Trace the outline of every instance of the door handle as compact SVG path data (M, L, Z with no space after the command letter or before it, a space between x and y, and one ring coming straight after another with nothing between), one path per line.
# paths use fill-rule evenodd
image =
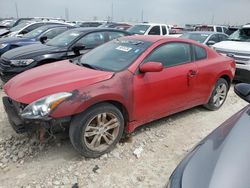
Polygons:
M196 70L189 70L188 75L190 77L195 77L198 73L198 71Z

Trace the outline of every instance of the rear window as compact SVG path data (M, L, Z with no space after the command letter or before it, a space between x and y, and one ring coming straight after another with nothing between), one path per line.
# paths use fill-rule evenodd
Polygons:
M195 31L214 31L214 27L210 26L197 26L196 28L195 26Z

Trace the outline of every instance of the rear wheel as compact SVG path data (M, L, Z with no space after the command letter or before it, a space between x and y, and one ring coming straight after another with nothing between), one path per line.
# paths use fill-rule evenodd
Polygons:
M69 134L71 142L75 149L80 152L83 156L87 157L91 157L93 158L98 157L107 152L111 151L117 143L121 138L123 133L124 127L124 119L122 114L118 108L111 104L107 103L96 105L92 107L88 110L76 116L73 120L70 126Z
M208 103L205 105L204 105L207 109L212 110L218 110L224 103L226 99L229 88L229 86L226 80L222 78L220 78L217 82L210 98Z

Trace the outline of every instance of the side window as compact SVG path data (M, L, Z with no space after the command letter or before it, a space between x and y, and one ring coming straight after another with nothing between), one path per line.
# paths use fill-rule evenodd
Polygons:
M46 36L48 38L46 39L51 39L58 35L67 30L67 28L55 28L53 29L52 29L43 34L42 36Z
M92 48L96 48L95 47L104 43L105 43L105 33L103 32L93 32L95 33L91 33L86 35L77 42L78 43L85 45L86 49Z
M41 25L45 25L42 23L38 23L31 25L26 28L25 30L27 33L37 28L43 26Z
M162 26L162 34L165 35L167 34L166 26Z
M155 62L161 62L164 66L165 67L169 67L173 66L187 63L192 61L190 50L190 45L186 43L169 43L159 47L148 56L144 61L145 63L148 62L154 61Z
M220 42L218 34L213 34L209 39L209 41L213 41L217 43L218 42Z
M219 32L223 32L222 29L222 27L216 27L216 31Z
M194 45L195 56L195 60L197 61L200 60L208 58L207 57L207 53L205 49L201 47Z
M224 33L228 33L228 29L225 27L223 27L223 31Z
M225 34L220 34L219 37L220 41L224 41L228 39L228 36L224 35Z
M107 32L108 36L108 40L112 40L120 37L125 36L125 33L117 32Z
M156 26L152 27L153 28L149 31L148 35L160 35L161 34L160 31L160 26Z

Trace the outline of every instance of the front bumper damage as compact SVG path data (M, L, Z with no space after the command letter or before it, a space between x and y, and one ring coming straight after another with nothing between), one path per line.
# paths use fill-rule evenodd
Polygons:
M21 133L30 132L38 130L52 130L56 131L60 128L67 126L71 120L71 117L67 117L56 119L52 118L48 120L38 119L40 120L35 120L25 119L20 116L21 111L25 108L26 105L15 101L11 99L8 97L3 97L2 99L4 107L8 117L8 119L11 125L15 131L17 133Z

